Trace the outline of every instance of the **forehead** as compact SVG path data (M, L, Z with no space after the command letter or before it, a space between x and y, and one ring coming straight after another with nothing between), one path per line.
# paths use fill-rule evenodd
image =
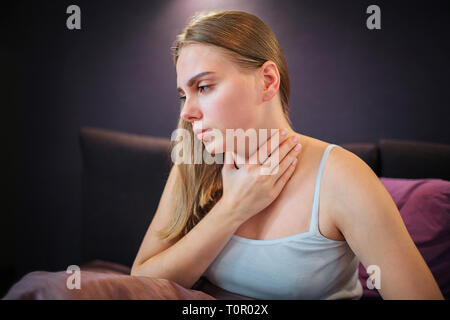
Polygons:
M223 72L230 69L231 61L219 47L211 45L199 44L189 44L182 48L176 65L177 79L178 86L184 86L189 79L199 73L204 71Z

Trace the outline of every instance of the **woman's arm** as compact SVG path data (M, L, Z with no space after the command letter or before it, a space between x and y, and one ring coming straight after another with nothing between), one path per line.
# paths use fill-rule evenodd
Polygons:
M271 154L278 160L275 174L261 174L262 165L254 164L262 152L258 151L251 156L248 163L242 165L238 171L233 164L233 158L230 152L225 153L225 163L221 171L223 183L223 193L221 198L202 220L181 239L175 239L168 243L164 243L153 232L166 225L175 212L174 188L178 172L175 167L172 168L155 215L142 243L132 269L131 275L143 275L153 277L165 278L176 282L187 288L191 288L224 247L242 223L269 205L280 193L294 172L296 162L300 149L294 149L298 142L286 135L274 141L269 138L259 149L269 148Z
M131 270L131 276L147 276L157 278L162 278L174 281L186 288L190 289L200 277L226 244L242 222L236 218L231 208L220 199L211 210L189 233L179 240L175 239L168 243L161 241L153 232L163 227L169 220L174 211L173 190L177 172L173 166L161 198L158 208L145 236Z
M384 299L444 299L442 294L429 268L414 243L408 232L398 209L389 193L376 175L366 163L354 154L342 148L335 148L330 153L328 162L329 186L335 200L332 215L336 226L344 236L348 244L365 268L371 265L379 266L380 272L381 287L378 291Z

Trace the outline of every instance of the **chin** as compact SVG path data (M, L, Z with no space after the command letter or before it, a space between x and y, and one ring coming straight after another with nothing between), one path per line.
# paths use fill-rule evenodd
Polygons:
M224 151L224 147L223 145L219 145L219 146L213 141L203 141L205 148L207 152L214 156L216 154L225 152Z

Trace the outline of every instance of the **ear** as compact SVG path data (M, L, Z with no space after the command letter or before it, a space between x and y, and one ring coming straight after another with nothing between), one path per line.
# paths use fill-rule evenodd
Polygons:
M268 101L272 99L277 93L279 89L280 83L280 76L276 65L273 61L267 60L260 68L260 74L263 79L263 91L262 93L263 101Z

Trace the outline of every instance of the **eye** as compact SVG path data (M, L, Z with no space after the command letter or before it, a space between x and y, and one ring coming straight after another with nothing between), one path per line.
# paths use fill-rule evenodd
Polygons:
M186 97L185 96L181 96L178 98L182 101L185 101L186 99Z
M210 86L209 85L205 85L203 86L198 86L199 92L204 92L209 90Z

